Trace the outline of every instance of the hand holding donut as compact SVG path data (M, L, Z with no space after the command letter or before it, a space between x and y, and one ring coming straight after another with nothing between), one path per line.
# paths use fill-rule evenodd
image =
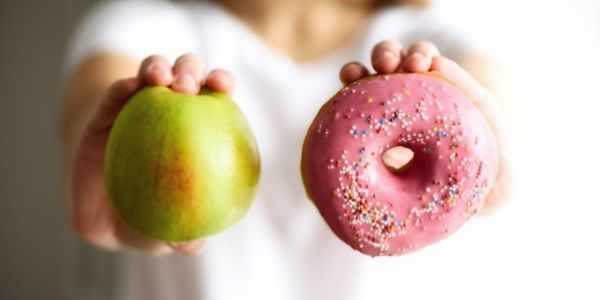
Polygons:
M500 159L500 166L495 186L486 198L482 208L484 210L492 209L501 204L505 201L509 192L511 178L508 165L509 157L507 147L505 128L500 116L500 109L496 97L460 66L455 62L443 56L431 41L420 41L410 46L406 52L398 41L386 40L375 45L372 51L371 62L377 74L439 72L443 77L461 90L472 102L485 117L493 132L498 143ZM349 62L340 69L340 79L345 85L361 79L369 75L367 68L359 62ZM397 152L393 150L390 154Z
M350 62L341 69L340 78L347 85L322 107L310 128L304 143L302 169L306 191L334 233L353 248L369 255L395 255L410 252L435 242L452 233L482 207L483 200L496 202L502 193L490 191L502 174L498 172L499 125L495 100L491 94L454 62L442 56L432 42L420 42L411 46L405 55L399 42L385 41L376 45L372 52L372 64L378 76L370 76L365 66L357 62Z

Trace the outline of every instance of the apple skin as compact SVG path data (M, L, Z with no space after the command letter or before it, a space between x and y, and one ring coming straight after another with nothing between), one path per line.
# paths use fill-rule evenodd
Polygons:
M237 222L245 215L252 203L256 192L260 174L260 162L258 149L251 129L243 113L229 97L221 93L203 93L199 95L189 95L174 92L165 86L144 87L130 99L119 114L113 126L107 144L104 170L107 194L116 213L123 222L140 233L162 241L188 241L206 237L218 233Z

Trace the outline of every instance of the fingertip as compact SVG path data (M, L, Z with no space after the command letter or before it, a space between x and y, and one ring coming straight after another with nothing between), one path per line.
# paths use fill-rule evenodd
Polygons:
M368 76L368 71L365 66L358 62L349 62L342 67L339 75L340 79L344 84L348 84L364 77Z
M426 58L421 53L417 52L416 52L408 56L402 68L404 72L425 72L430 68L427 64Z
M392 40L388 40L377 43L374 47L371 54L371 62L375 71L381 74L387 74L395 72L398 68L401 63L402 57L402 45L398 41Z
M374 55L372 63L374 68L378 73L382 74L386 74L393 73L397 69L400 62L400 56L397 54L387 50L378 53Z
M173 76L168 65L163 63L157 62L152 64L146 69L144 73L144 77L143 77L147 84L152 85L161 85L166 86L171 84L173 80Z
M174 77L172 87L175 91L188 94L198 94L201 86L201 80L203 77L204 64L200 57L193 53L187 53L179 57L178 57L172 69L172 73Z
M407 58L403 64L403 71L408 72L424 72L428 71L431 67L432 62L432 58L441 55L435 44L430 41L424 40L415 43L410 47L407 54Z
M198 94L200 88L199 81L191 75L183 73L176 77L171 86L172 89L178 92L188 94Z
M143 60L139 69L138 74L139 79L143 81L146 85L167 85L171 84L173 77L171 70L170 65L167 59L160 55L150 55Z
M192 256L196 255L202 252L205 246L205 241L203 240L199 240L195 241L179 243L169 243L169 245L173 250L177 252L185 255Z
M219 69L215 69L210 72L206 77L204 86L209 90L217 92L222 92L227 94L231 94L235 87L235 80L232 74L225 70Z

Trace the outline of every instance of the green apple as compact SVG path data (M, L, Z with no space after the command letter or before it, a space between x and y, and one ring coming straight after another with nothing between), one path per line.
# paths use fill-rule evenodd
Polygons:
M213 235L229 227L241 219L251 206L258 184L260 169L259 155L254 136L245 117L233 101L223 93L203 93L199 95L180 94L165 87L144 87L128 101L116 119L108 140L104 169L107 194L119 218L130 227L147 236L164 241L188 241Z

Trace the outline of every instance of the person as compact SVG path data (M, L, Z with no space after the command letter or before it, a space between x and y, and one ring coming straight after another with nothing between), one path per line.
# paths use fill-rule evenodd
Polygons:
M321 104L340 87L369 74L368 58L375 73L438 71L467 94L486 117L498 138L502 164L497 182L486 202L487 207L494 206L505 198L509 180L505 136L497 96L498 77L494 62L482 55L479 46L447 23L421 1L399 1L395 4L374 0L264 0L242 1L217 0L192 2L140 1L115 1L98 4L83 20L74 35L66 60L66 86L61 119L66 207L72 226L82 238L99 247L114 250L128 250L123 257L118 299L242 299L265 298L292 299L355 299L373 287L364 282L376 282L380 273L369 271L371 262L336 239L305 196L299 170L302 142L308 126ZM195 94L204 89L231 94L247 117L256 135L262 162L261 184L255 203L245 218L234 227L205 241L167 243L150 239L128 228L116 217L107 200L103 177L104 152L112 124L122 107L135 92L145 85L163 85L181 93ZM158 258L140 254L182 253L193 256L171 255Z

